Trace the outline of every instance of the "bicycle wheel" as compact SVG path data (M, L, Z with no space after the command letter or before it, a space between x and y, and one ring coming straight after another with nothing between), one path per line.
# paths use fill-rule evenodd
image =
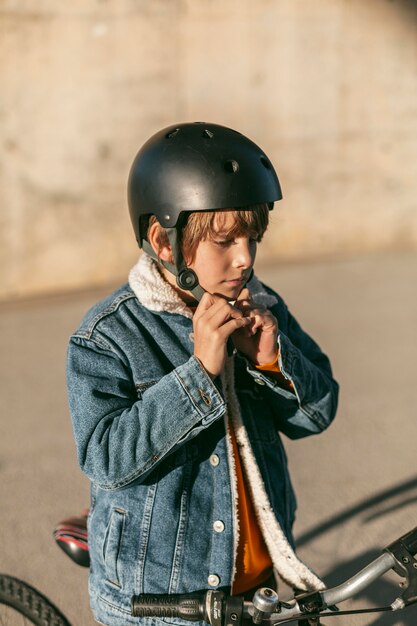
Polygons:
M65 617L47 598L34 588L28 584L16 578L4 574L0 574L0 626L23 626L29 624L33 624L37 626L71 626Z

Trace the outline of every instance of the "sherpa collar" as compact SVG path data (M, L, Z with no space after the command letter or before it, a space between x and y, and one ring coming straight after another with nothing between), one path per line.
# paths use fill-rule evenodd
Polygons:
M179 314L192 319L193 313L179 295L167 281L162 276L155 261L145 253L143 253L136 264L131 270L129 274L129 283L136 296L143 306L154 311L164 311ZM269 307L277 303L277 299L272 295L267 292L256 276L253 276L247 285L253 299L258 304Z

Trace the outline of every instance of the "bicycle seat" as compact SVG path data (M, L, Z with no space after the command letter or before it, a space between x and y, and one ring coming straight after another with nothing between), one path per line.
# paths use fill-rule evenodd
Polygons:
M88 510L82 513L79 517L73 517L67 518L58 523L53 533L54 538L58 546L77 564L84 567L89 567L90 561L88 546L88 539L87 522Z

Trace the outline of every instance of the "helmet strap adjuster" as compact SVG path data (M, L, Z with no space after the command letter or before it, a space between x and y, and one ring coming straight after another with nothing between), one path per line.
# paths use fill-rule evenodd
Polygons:
M183 268L178 274L176 278L177 283L180 288L186 290L190 291L196 287L199 283L198 278L196 274L193 269L187 268Z
M183 258L181 250L178 244L178 233L176 227L172 228L167 228L166 231L172 251L173 263L165 261L158 257L151 245L147 240L142 240L142 247L145 252L175 276L178 287L183 290L191 292L198 302L200 301L205 292L199 284L198 276L192 269L187 267Z

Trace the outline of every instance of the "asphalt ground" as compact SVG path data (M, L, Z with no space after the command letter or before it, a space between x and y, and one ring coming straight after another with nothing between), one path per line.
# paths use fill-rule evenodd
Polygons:
M356 572L393 540L417 525L417 414L417 371L416 364L417 326L417 254L409 252L342 260L258 268L258 275L281 293L302 325L331 357L335 375L341 386L340 410L333 426L320 436L285 443L299 504L295 530L301 557L331 586ZM86 310L109 289L0 305L0 386L1 400L0 463L0 571L23 579L43 591L67 616L74 626L89 626L95 623L88 608L87 571L73 564L55 544L51 535L56 522L88 506L88 482L79 470L75 455L65 389L65 356L68 337ZM361 594L349 607L388 605L401 591L396 577L389 576ZM333 624L416 625L417 605L403 612L375 616L334 618Z

